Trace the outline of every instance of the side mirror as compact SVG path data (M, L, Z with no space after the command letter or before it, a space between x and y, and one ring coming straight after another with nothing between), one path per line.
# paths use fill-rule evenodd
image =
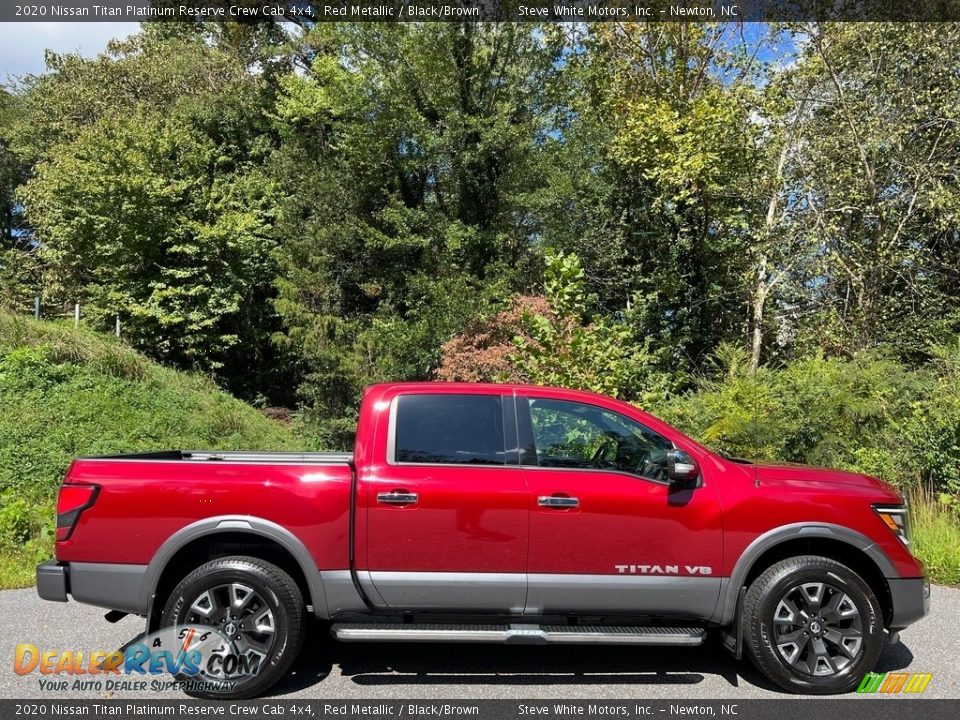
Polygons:
M668 452L667 457L667 476L671 483L699 486L700 469L698 464L688 452L679 449L675 449Z

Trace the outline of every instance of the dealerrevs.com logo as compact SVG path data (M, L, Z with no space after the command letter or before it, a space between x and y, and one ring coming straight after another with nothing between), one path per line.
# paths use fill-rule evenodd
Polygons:
M858 693L883 693L888 694L909 693L918 694L923 693L932 678L932 673L911 673L903 672L875 673L871 672L864 677L857 690Z
M231 690L256 675L267 659L250 647L243 647L214 627L194 625L167 628L138 640L121 650L84 652L80 650L42 650L32 643L20 643L15 647L13 671L20 676L37 675L40 689L47 691L152 691L174 687L187 690L222 691ZM174 680L156 677L170 674Z

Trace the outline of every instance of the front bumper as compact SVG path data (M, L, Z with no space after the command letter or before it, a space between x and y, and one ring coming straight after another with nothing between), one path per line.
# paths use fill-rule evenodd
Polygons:
M67 594L69 590L69 572L67 566L58 564L55 560L50 560L37 566L36 573L36 582L37 594L41 599L60 602L68 602Z
M926 577L920 578L908 578L886 579L890 589L892 611L889 626L890 631L899 631L921 619L929 612L930 604L930 583Z

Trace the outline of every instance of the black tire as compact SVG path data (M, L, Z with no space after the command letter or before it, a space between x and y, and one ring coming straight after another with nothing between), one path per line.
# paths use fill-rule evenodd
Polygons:
M821 556L799 556L780 561L765 571L748 587L743 606L744 640L752 661L761 673L780 687L794 693L821 695L848 692L856 688L865 674L873 669L877 662L883 646L883 624L881 608L873 592L860 576L839 562Z
M245 556L230 556L207 562L187 575L172 592L167 601L161 618L161 628L200 622L219 628L236 626L237 638L260 642L264 652L257 673L242 680L232 689L195 689L197 676L176 675L176 679L185 683L184 691L190 696L207 699L237 700L255 697L265 692L283 677L297 656L303 641L305 608L301 592L293 579L277 566L259 559ZM206 600L228 592L226 606L242 592L240 603L248 596L243 589L252 589L255 596L247 607L237 611L235 624L230 621L232 610L225 607L221 611L227 616L223 621L214 610L217 603ZM197 602L210 607L214 622L197 621L195 609ZM271 632L263 634L252 628L254 612L269 620L255 627L273 628ZM245 623L250 633L242 632Z

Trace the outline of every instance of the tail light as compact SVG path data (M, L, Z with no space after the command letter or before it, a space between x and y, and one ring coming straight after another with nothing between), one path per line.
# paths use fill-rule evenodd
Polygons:
M57 507L56 540L61 541L68 540L82 512L93 505L100 487L93 485L61 485L58 496Z

